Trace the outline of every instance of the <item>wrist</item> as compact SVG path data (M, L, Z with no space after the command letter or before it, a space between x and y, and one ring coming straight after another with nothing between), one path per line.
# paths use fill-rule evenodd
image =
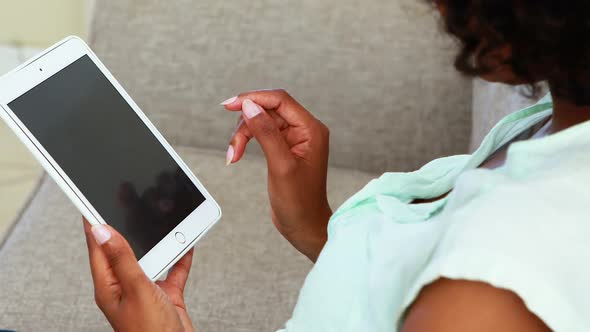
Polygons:
M332 210L327 203L326 206L320 210L317 216L312 218L313 222L305 223L308 226L300 232L293 234L286 239L299 251L315 263L328 238L327 228L329 220L332 215Z
M316 262L321 252L327 241L327 230L322 232L316 232L308 236L303 240L299 244L296 248L309 259L314 263Z

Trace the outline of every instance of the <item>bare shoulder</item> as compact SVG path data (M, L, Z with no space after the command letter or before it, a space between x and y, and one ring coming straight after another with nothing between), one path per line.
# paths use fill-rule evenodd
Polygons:
M483 332L495 332L499 331L508 332L547 332L551 331L540 319L528 310L524 303L517 294L507 290L496 288L487 283L470 281L441 278L423 289L414 303L408 311L402 332L470 332L474 331Z

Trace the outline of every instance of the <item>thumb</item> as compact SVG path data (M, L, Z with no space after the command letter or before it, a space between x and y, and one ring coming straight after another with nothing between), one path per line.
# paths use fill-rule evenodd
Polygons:
M252 134L258 141L267 159L269 170L276 169L280 167L288 166L286 165L295 159L290 151L289 146L280 131L276 123L268 113L260 106L249 99L245 99L242 105L242 109L245 121Z
M130 246L120 233L110 226L106 225L98 224L92 226L91 233L103 252L105 257L115 276L120 283L124 291L134 289L144 281L148 281L147 277L140 266Z

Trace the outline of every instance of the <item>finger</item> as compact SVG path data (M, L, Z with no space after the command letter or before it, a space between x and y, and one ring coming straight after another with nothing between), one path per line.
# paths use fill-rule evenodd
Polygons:
M100 224L91 226L91 234L102 252L108 265L112 270L114 275L121 285L123 291L132 291L136 289L144 283L149 280L141 268L131 248L126 240L113 228L108 225L102 225Z
M236 133L241 131L247 136L251 138L253 137L250 132L249 129L246 124L244 118L241 114L236 123L236 127L231 136L233 137ZM267 112L276 123L280 130L283 130L289 127L289 124L278 114L274 111L271 110L267 110Z
M194 253L194 247L182 258L174 265L168 274L165 282L179 289L183 292L189 275L192 264Z
M231 163L235 163L242 159L246 149L248 143L254 136L242 117L240 117L240 121L237 128L232 137L230 144L234 149L233 159L231 159ZM287 129L289 126L287 122L274 111L269 111L268 114L275 122L280 131Z
M230 142L226 160L227 165L235 163L239 161L242 157L245 151L247 144L252 137L252 136L248 128L245 124L245 121L241 113L236 124L236 127L232 133L230 138Z
M272 110L268 110L267 112L275 122L279 130L283 130L289 127L289 125L286 120L281 117L277 112Z
M108 287L112 285L116 282L116 279L112 273L107 260L104 254L93 237L91 230L91 225L86 218L83 218L84 229L85 233L87 246L89 254L89 262L95 291L104 293L108 292Z
M284 90L260 90L241 94L221 104L230 111L238 111L242 110L243 102L248 98L266 110L275 110L290 126L299 126L304 125L315 119L312 114L305 109Z
M247 125L252 134L257 140L261 146L267 160L269 171L276 171L291 168L292 164L295 160L289 149L288 145L275 122L267 112L261 107L249 99L245 99L242 107L244 117Z
M233 155L229 161L231 164L236 163L241 160L245 153L247 145L253 137L248 131L247 135L242 132L236 132L232 138L230 145L233 149Z

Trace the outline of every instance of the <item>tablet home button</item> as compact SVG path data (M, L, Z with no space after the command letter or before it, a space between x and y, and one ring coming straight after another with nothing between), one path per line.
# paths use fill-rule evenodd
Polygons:
M186 239L183 233L179 232L176 232L175 235L176 239L179 243L184 244L186 241Z

